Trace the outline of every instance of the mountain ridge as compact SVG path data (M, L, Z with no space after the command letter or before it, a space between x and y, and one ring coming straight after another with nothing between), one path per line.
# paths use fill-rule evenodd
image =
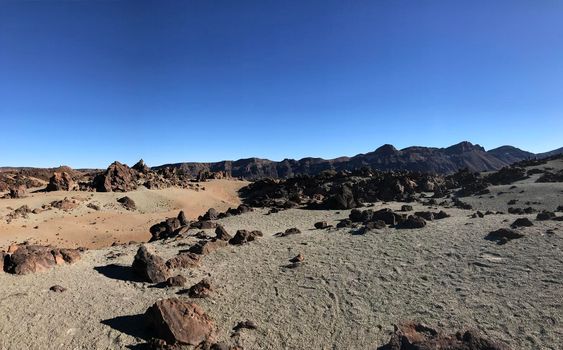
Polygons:
M315 157L307 157L296 160L287 158L279 161L253 157L236 160L225 160L217 162L185 162L160 165L152 168L159 169L167 167L176 168L188 175L196 176L203 172L223 172L228 176L252 179L267 177L276 178L285 178L297 175L314 175L325 170L351 170L366 167L378 170L405 170L444 174L452 173L463 168L467 168L473 171L493 171L516 162L530 158L539 158L556 154L563 153L563 148L538 154L531 153L512 146L503 146L487 151L482 146L466 141L461 142L444 148L416 146L407 147L400 150L389 144L385 144L370 152L362 153L349 157L345 156L332 159L326 159Z

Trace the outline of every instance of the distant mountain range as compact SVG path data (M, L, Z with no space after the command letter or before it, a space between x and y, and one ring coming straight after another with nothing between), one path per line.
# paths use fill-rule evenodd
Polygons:
M272 161L267 159L251 158L232 161L224 161L209 163L188 162L162 165L153 169L168 167L177 168L190 175L196 176L201 172L224 172L229 176L253 179L266 177L279 178L285 178L303 174L313 175L325 170L350 170L365 167L380 170L405 170L445 174L452 173L462 168L468 168L473 171L491 171L499 169L515 162L531 158L542 158L563 153L563 147L549 152L536 154L511 146L503 146L487 151L479 145L465 141L446 148L423 147L415 146L398 150L394 146L386 144L371 152L350 157L343 157L332 159L313 158L309 157L298 160L290 159L285 159L281 161Z

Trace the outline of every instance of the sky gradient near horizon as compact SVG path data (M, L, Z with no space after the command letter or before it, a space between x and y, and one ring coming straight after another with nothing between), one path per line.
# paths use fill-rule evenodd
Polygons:
M489 149L508 144L533 152L544 152L563 146L563 2L547 0L502 0L418 1L396 0L348 1L218 1L80 1L0 1L0 166L40 166L105 167L116 159L131 165L141 157L150 165L187 161L215 161L255 156L277 160L310 156L329 158L368 152L386 143L402 148L414 145L444 147L467 140Z

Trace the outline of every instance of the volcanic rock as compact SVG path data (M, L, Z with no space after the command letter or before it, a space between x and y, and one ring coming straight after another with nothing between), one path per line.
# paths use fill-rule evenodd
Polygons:
M71 264L80 259L80 254L78 250L72 249L59 249L48 246L28 245L19 245L12 255L7 259L7 263L4 267L5 270L11 273L21 275L38 272L45 271L57 265L65 264L65 262Z
M219 240L228 241L233 238L232 237L226 230L223 226L219 225L218 225L215 230L216 238Z
M147 247L143 245L138 249L133 262L132 267L136 274L143 278L146 282L159 283L166 281L170 276L169 270L163 258L152 253Z
M175 298L171 298L158 301L146 311L145 316L148 326L154 331L158 338L162 339L169 344L190 345L196 346L205 342L211 342L215 336L215 327L213 321L204 311L201 307L194 303Z
M78 185L73 179L71 175L67 172L55 172L49 180L49 182L45 190L49 192L50 191L69 191L78 190Z
M555 213L548 211L543 211L539 213L538 213L536 217L536 220L540 221L551 220L555 218L556 217Z
M485 238L485 239L498 242L496 243L500 245L507 243L509 240L518 239L524 237L524 235L518 232L508 229L502 228L495 231L490 232Z
M276 233L275 236L282 237L283 237L295 234L300 234L301 232L299 229L295 228L291 228L287 229L283 232Z
M401 207L401 211L405 212L408 211L412 211L413 209L414 208L410 205L402 205Z
M49 290L54 292L61 293L66 291L67 289L59 285L55 285L51 287L50 286Z
M229 244L234 245L241 245L255 240L259 237L260 237L264 236L262 232L257 230L252 231L244 230L238 230L233 238L229 240Z
M191 268L199 266L200 259L200 255L193 253L188 252L186 253L181 253L174 257L166 261L166 266L170 269L187 268Z
M128 210L134 210L136 209L136 205L135 203L130 197L126 196L118 199L116 200L123 205L123 207L127 209Z
M421 228L425 226L426 226L426 221L422 218L417 216L411 215L407 217L407 219L397 224L396 227L398 229L414 229Z
M110 165L105 172L97 175L93 180L93 186L96 191L101 192L126 192L134 190L137 188L137 184L136 180L137 176L136 171L131 169L126 165L116 161Z
M514 228L519 227L526 227L533 226L533 223L527 218L519 218L515 220L511 226L512 227Z
M202 255L206 255L211 253L222 247L225 247L228 243L225 241L217 239L210 240L201 240L189 248L189 252Z
M181 275L176 275L178 276L169 277L165 282L166 286L171 287L180 287L184 286L187 282L187 278Z
M422 324L410 323L405 323L394 327L396 328L391 337L389 343L378 348L378 350L430 350L434 349L455 350L509 350L509 348L503 344L485 338L473 331L467 331L464 333L459 332L454 335L445 335L436 330Z
M199 282L188 289L187 292L188 295L193 298L206 298L210 296L213 290L210 282L208 279L204 278Z
M314 225L315 228L318 229L324 229L329 227L329 226L326 221L322 221L320 222L316 222Z

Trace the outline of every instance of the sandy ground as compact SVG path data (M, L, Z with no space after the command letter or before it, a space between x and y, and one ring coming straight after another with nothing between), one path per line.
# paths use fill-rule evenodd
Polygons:
M237 343L248 349L374 349L387 341L393 324L402 320L417 320L454 332L463 328L476 328L487 335L504 341L515 349L561 349L563 334L563 252L560 222L534 222L534 226L522 229L526 236L501 246L482 238L490 231L506 226L519 215L491 215L481 219L469 219L470 210L446 209L453 217L428 223L426 228L414 230L397 230L389 228L362 235L353 235L347 230L311 230L314 222L324 219L333 225L350 211L309 211L293 209L270 215L261 210L219 221L232 233L238 229L260 229L266 234L263 239L241 247L228 247L206 256L200 268L177 271L189 278L188 287L204 277L210 278L216 290L211 298L197 301L216 321L219 340ZM0 349L138 349L146 335L141 314L159 298L175 296L179 288L158 289L147 283L135 282L129 268L138 245L89 250L76 265L58 267L46 273L24 276L0 275ZM150 244L164 257L174 256L182 247L178 243L192 243L194 238ZM244 330L239 338L231 338L232 328L237 321L252 319L260 326L257 330ZM305 255L305 263L295 270L282 267L297 253ZM285 237L273 237L274 233L291 227L299 227L303 234ZM47 289L56 283L69 289L64 293L51 293ZM108 259L111 252L123 252L119 259ZM382 207L400 208L401 203L390 203ZM556 234L545 234L547 229L555 229Z
M188 189L172 188L157 190L142 189L126 193L74 192L42 192L30 193L26 198L16 199L0 199L0 248L5 248L12 243L27 241L43 244L52 244L60 246L97 248L108 246L114 242L145 241L150 238L149 227L169 216L176 216L179 210L184 210L188 218L196 218L212 206L221 211L241 204L236 192L248 182L232 180L213 180L199 184L206 189L198 191ZM54 209L35 214L29 214L27 218L18 218L6 224L5 216L13 210L27 204L32 209L39 208L43 205L66 197L79 202L78 207L69 211ZM127 210L116 200L126 195L133 199L138 209L131 212ZM97 205L102 209L98 211L86 207L90 202Z
M188 287L208 276L215 288L212 298L194 301L205 309L215 321L219 340L241 345L246 349L374 349L387 342L394 323L410 319L443 328L447 333L474 327L488 336L505 342L514 349L563 349L563 224L557 221L535 221L535 215L488 215L483 218L470 218L474 211L446 208L451 218L429 222L425 228L413 230L384 229L354 236L349 229L313 230L313 223L323 220L335 225L339 219L348 217L349 211L313 211L294 209L269 215L263 210L218 220L232 235L238 229L259 229L266 235L262 239L240 247L229 246L206 256L200 267L176 271L188 278ZM22 276L0 273L0 349L141 349L147 335L142 314L158 299L175 296L181 288L157 288L153 285L137 281L130 269L138 244L88 250L78 263L54 268L48 272ZM82 196L86 198L76 210L66 213L55 210L0 225L0 238L5 243L29 238L60 243L50 231L55 228L69 245L103 246L111 242L147 239L150 224L176 214L181 207L193 218L212 206L222 210L239 203L235 192L244 183L229 181L214 181L205 184L206 191L177 190L138 191L127 194L137 202L138 212L122 210L115 200L124 194L57 193L37 194L22 200L1 200L0 215L5 215L7 205L27 204L32 208L61 197ZM563 184L536 184L530 179L517 184L516 190L502 185L494 188L491 195L463 199L483 211L490 209L506 211L509 199L518 199L517 207L526 207L522 202L541 202L531 207L554 210L561 203ZM491 231L508 226L518 217L529 217L535 226L518 229L525 237L500 246L483 238ZM169 258L196 241L193 237L149 244L164 258ZM234 324L245 319L256 321L259 329L243 330L240 337L231 337ZM305 256L305 264L293 270L283 267L299 252ZM272 234L292 227L300 228L303 234L277 238ZM388 207L398 210L402 203L377 203L373 209ZM90 212L84 205L94 201L103 207L99 212ZM69 289L63 293L50 292L49 288L57 283ZM414 203L415 210L427 209Z

